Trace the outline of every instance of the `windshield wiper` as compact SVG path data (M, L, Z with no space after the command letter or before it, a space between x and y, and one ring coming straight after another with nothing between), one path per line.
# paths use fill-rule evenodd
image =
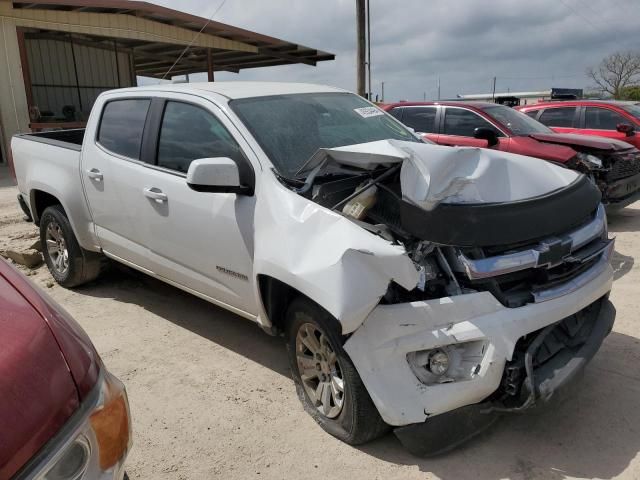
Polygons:
M294 188L294 191L299 194L304 194L309 191L313 184L316 177L322 169L326 166L328 158L325 158L319 165L314 168L306 178L303 186L299 188ZM297 172L300 173L300 171Z

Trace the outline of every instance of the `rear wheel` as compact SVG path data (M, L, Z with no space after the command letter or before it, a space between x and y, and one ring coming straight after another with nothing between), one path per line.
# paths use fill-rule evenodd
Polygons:
M287 342L290 365L298 394L306 410L325 431L345 442L354 445L361 444L379 437L387 431L388 427L380 416L354 366L350 359L342 347L343 340L338 331L338 322L328 313L307 299L301 297L294 300L288 308L287 315L288 327Z
M102 255L84 250L79 245L63 208L59 204L45 208L40 220L40 238L43 249L43 256L50 272L58 284L68 288L77 286L95 279L100 272L102 261Z

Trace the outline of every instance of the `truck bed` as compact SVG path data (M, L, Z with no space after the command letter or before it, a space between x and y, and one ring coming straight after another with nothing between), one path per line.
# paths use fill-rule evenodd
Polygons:
M85 130L84 128L80 129L58 130L44 132L24 134L20 135L20 138L53 145L64 148L80 151L83 142Z

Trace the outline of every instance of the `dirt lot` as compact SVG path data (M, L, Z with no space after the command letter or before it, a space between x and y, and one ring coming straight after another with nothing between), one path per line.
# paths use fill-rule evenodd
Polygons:
M633 260L640 255L640 202L610 220L610 231L617 236L616 277L612 299L618 310L616 327L587 371L584 382L571 401L554 410L526 416L508 416L471 444L441 458L420 460L406 453L392 434L361 448L350 447L325 434L303 411L295 395L281 339L269 337L253 324L174 288L124 268L114 268L91 285L72 291L54 285L46 267L23 271L72 313L88 332L109 368L126 383L133 413L135 444L127 462L130 479L283 479L410 479L425 478L462 479L491 479L640 478L640 317L640 273ZM5 170L0 168L0 249L29 247L37 236L36 226L22 221L15 199L18 190L11 186Z

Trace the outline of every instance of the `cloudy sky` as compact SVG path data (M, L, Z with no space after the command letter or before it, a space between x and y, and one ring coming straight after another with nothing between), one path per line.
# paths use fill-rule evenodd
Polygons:
M640 50L638 22L640 15L640 0L371 0L372 67L373 93L380 93L380 82L385 81L385 100L435 98L437 94L437 78L440 77L442 98L451 98L458 94L491 92L493 75L497 77L497 91L516 91L566 87L588 88L591 84L585 74L585 69L598 63L604 56L617 50ZM336 61L320 62L317 67L301 65L244 70L239 74L216 72L216 80L260 80L316 82L355 90L355 0L226 0L213 19L336 54ZM221 4L222 0L154 0L159 4L208 18Z

